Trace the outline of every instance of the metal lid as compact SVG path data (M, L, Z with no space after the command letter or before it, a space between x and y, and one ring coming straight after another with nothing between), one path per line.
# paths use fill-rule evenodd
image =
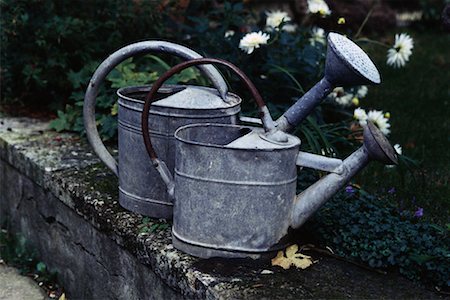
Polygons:
M379 84L381 81L380 75L376 67L372 61L364 51L357 45L352 41L343 35L331 32L328 36L328 40L329 44L333 49L350 67L358 72L362 76L373 83Z
M264 138L264 130L255 129L243 136L233 141L226 145L226 148L245 149L281 149L294 147L300 145L300 139L292 135L286 134L287 141L283 143L273 142L268 139Z
M187 87L167 97L154 102L152 105L166 107L190 109L214 109L229 108L239 104L241 100L238 96L228 93L225 100L223 100L217 90L210 88L195 86L187 86Z

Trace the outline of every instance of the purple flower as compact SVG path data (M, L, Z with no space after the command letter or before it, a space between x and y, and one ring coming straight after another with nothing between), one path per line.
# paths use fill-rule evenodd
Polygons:
M415 213L414 216L418 218L422 217L423 215L423 208L419 207Z
M355 192L355 189L351 186L347 186L345 189L346 193L350 193L351 194Z
M389 195L390 194L394 194L396 191L395 187L392 187L392 188L388 190Z

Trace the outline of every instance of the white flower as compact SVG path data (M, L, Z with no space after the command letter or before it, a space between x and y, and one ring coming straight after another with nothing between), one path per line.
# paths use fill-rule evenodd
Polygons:
M367 115L368 119L369 120L373 122L380 130L384 135L388 135L390 133L390 129L389 129L391 125L388 122L388 120L384 115L382 111L371 110L373 111L369 111Z
M309 0L307 1L308 5L308 12L314 14L318 13L323 16L329 15L332 13L331 12L327 4L324 0Z
M397 154L402 155L402 148L399 144L395 144L394 147L394 148L397 153Z
M294 24L285 24L284 26L283 24L282 30L287 32L292 33L296 32L296 31L298 27L298 25Z
M395 34L395 42L392 48L388 50L387 55L387 64L396 68L403 67L409 59L410 55L412 54L412 50L414 46L413 40L406 32L401 34Z
M261 31L257 32L254 32L246 34L240 41L239 46L239 48L248 54L251 54L254 50L255 48L259 48L261 44L266 44L270 37L270 35L266 33L262 33Z
M368 117L365 110L361 108L356 108L354 111L354 118L360 122L358 123L362 126L367 124L367 119Z
M337 103L343 106L349 106L352 102L353 94L345 92L344 88L340 87L337 87L333 89L329 96L334 99Z
M359 98L363 98L367 95L368 91L368 87L364 85L360 86L358 90L357 89L357 94L355 95Z
M333 89L333 90L329 95L329 97L333 99L334 101L343 106L349 106L353 103L354 95L351 93L346 92L343 87L337 87Z
M350 106L352 104L353 94L346 94L340 97L335 98L335 101L339 104L343 106Z
M388 123L388 119L386 118L385 117L382 111L372 110L367 113L366 112L363 108L358 108L354 110L354 118L358 120L360 125L363 126L367 124L367 120L369 120L373 122L380 130L383 134L388 135L390 132L390 124Z
M224 35L224 36L226 39L231 37L234 36L235 32L236 31L231 30L227 30Z
M311 37L309 40L310 44L314 46L316 42L323 44L327 43L326 42L325 33L324 29L323 29L319 27L313 27L311 31Z
M291 21L291 19L288 14L287 12L283 12L283 11L278 10L276 11L266 12L267 17L266 21L266 25L267 27L276 28L283 22L287 22Z
M337 87L335 88L334 88L330 94L331 97L335 98L344 94L345 92L344 88L342 87Z

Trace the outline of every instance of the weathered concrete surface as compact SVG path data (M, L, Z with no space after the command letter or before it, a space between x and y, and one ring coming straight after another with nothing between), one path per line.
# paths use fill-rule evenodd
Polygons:
M17 269L0 264L0 300L21 300L25 299L34 300L43 300L47 298L43 290L39 287L37 283L30 278L20 275Z
M437 298L436 294L428 291L401 277L374 273L334 259L316 256L319 262L306 270L284 270L271 266L268 260L249 260L197 259L175 250L171 244L170 228L144 233L143 230L163 221L151 220L148 224L142 216L124 210L118 205L117 180L92 154L85 142L69 134L60 134L45 131L46 124L41 122L31 124L29 120L0 119L0 216L2 220L8 218L12 229L23 234L38 249L41 259L52 269L57 270L69 298L160 299L180 298L237 299L362 298ZM260 274L264 270L271 270L271 274Z

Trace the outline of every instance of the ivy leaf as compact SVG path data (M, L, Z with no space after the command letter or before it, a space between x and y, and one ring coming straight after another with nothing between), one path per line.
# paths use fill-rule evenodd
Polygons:
M279 251L276 257L271 260L272 266L279 266L286 270L290 268L292 265L298 268L302 269L306 269L314 263L311 258L311 257L297 252L299 247L295 244L288 247L285 252L283 251Z
M117 102L112 106L111 111L111 115L114 116L118 114L118 104Z
M46 266L43 262L39 262L38 264L37 262L36 268L37 272L41 274L45 272L46 268Z

